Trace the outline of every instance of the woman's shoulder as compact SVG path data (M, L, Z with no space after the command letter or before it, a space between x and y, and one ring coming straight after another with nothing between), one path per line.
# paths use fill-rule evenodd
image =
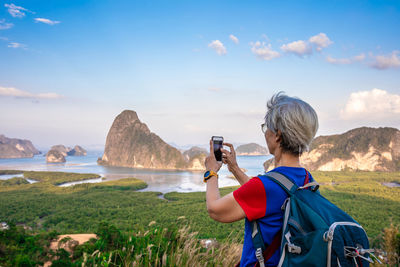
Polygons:
M308 181L312 181L313 179L311 175L305 168L301 167L295 167L279 166L270 171L267 172L263 175L259 175L259 178L265 183L273 182L273 181L267 178L269 172L277 172L284 175L295 183L300 186L304 184L304 183L308 176Z

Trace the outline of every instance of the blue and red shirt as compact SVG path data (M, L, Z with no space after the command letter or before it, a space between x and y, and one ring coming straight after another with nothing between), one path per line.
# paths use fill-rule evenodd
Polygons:
M262 174L251 179L233 192L233 196L246 214L244 240L243 248L240 266L253 266L257 261L251 235L252 233L251 221L258 219L260 228L264 242L268 245L271 243L274 237L282 227L283 221L283 211L280 209L287 196L286 192L280 186ZM299 186L301 186L313 180L310 174L303 168L299 167L286 167L282 166L271 170L274 172L278 172L289 178ZM266 262L265 266L276 266L279 261L280 253L279 248L270 259Z

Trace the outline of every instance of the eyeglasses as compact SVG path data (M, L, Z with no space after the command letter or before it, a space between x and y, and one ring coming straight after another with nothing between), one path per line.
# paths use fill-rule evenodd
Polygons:
M261 129L264 134L265 134L268 128L266 124L267 123L263 123L262 125L261 123Z

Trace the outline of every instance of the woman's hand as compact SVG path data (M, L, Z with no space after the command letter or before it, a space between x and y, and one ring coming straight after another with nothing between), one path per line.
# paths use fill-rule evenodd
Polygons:
M234 148L232 144L228 143L223 143L223 145L225 145L229 147L230 149L230 151L226 150L222 148L221 150L223 154L222 155L222 161L223 163L228 165L228 169L232 174L234 171L236 167L237 170L238 166L236 159L236 153Z
M208 156L205 160L205 164L206 170L210 170L216 172L218 172L222 165L222 163L217 161L214 154L213 142L214 141L210 140L210 152ZM221 150L222 152L222 149Z

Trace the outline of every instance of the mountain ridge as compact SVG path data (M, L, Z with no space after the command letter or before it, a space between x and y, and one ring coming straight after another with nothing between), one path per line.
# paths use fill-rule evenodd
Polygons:
M390 127L381 127L377 128L367 127L359 127L348 131L342 134L319 136L312 141L309 152L305 152L300 158L302 165L311 170L329 171L352 170L377 171L400 171L400 130ZM267 171L273 167L273 159L264 162L264 167Z

